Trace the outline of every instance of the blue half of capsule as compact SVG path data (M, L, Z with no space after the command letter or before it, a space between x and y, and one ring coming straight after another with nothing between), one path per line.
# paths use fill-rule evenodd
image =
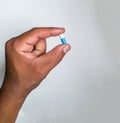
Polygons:
M66 39L65 38L61 38L61 40L62 44L66 44Z

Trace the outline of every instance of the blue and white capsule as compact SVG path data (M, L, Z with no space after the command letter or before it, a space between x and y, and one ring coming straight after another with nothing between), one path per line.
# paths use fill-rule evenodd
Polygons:
M59 36L62 43L62 44L66 44L66 40L64 34L60 34Z

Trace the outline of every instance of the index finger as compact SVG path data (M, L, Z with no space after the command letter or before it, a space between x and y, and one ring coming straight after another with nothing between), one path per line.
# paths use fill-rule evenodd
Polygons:
M64 28L50 27L38 28L40 27L36 28L34 28L26 32L19 36L18 37L19 40L17 41L20 41L22 43L26 43L32 45L34 45L41 39L47 38L53 36L58 36L59 34L64 33L65 29Z

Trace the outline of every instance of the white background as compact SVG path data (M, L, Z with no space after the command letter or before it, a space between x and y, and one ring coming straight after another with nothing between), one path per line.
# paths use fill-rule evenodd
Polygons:
M119 0L0 0L0 53L1 51L0 60L0 73L1 85L3 80L4 72L4 65L5 61L4 56L4 45L6 41L10 38L20 34L34 27L40 26L41 27L52 26L65 27L66 31L65 35L68 43L71 43L72 49L66 56L63 60L48 76L37 89L36 89L29 95L24 104L21 110L18 118L16 123L120 123L120 75L120 33L120 13ZM48 39L48 50L61 42L58 37Z

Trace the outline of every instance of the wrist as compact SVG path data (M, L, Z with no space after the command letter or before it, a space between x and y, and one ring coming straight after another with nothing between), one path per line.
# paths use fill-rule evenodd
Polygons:
M9 81L5 78L1 89L0 90L0 122L5 123L9 123L7 122L11 123L15 122L17 116L19 111L25 100L27 96L30 92L30 91L25 90L25 89L18 85L17 84L16 82L9 79Z
M6 95L10 97L18 100L18 99L22 101L25 100L25 99L27 96L31 91L25 88L19 84L17 84L19 83L14 81L16 80L13 80L5 78L3 82L2 88L1 89L1 93L5 93L3 94Z

